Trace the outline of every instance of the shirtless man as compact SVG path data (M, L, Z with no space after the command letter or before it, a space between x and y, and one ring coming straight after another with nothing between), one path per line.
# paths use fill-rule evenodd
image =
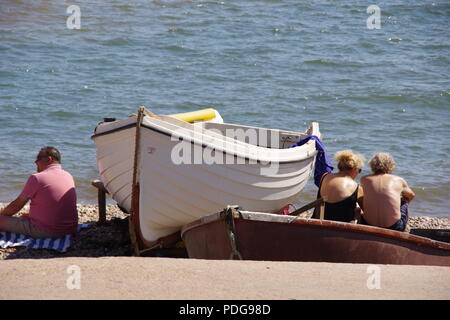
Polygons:
M408 221L408 203L414 199L415 194L409 187L405 180L392 174L396 164L392 156L387 153L378 153L368 162L373 174L362 177L360 182L364 192L364 197L363 201L364 207L364 211L362 223L404 232Z

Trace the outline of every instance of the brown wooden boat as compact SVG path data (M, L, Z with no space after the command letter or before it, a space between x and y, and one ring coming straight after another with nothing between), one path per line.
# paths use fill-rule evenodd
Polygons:
M221 212L203 217L183 227L181 233L182 238L185 244L190 258L207 259L233 259L256 260L329 262L350 263L385 264L450 266L450 244L406 233L370 226L315 219L306 219L298 217L245 211L240 211L235 207L230 207Z

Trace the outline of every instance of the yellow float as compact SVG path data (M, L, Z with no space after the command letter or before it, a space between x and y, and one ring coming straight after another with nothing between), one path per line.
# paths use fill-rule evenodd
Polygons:
M179 120L180 120L191 123L195 122L208 121L214 119L216 116L217 112L216 110L211 108L206 108L208 109L204 109L190 112L174 114L168 116L178 119Z

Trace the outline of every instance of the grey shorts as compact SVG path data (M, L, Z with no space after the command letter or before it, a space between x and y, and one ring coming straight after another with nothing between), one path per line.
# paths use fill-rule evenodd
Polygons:
M23 234L29 236L33 238L54 238L61 237L61 235L54 235L47 232L39 229L33 226L29 218L11 217L3 217L8 218L6 224L6 228L8 232Z

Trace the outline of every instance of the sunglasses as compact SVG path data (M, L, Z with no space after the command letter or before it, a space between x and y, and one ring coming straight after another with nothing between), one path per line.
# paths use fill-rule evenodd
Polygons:
M36 161L35 159L35 163L36 163L41 160L46 158L49 157L44 155L42 156L37 156Z

